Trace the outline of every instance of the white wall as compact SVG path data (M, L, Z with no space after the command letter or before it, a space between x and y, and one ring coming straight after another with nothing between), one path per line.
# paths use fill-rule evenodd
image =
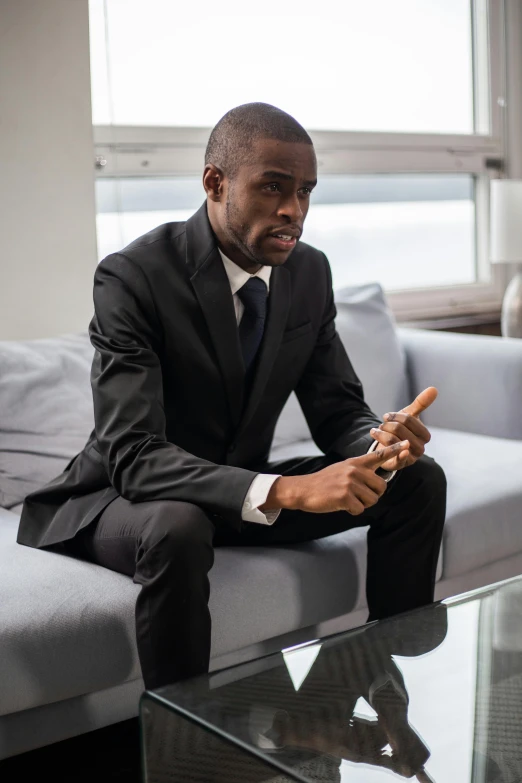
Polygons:
M92 315L92 281L97 258L95 216L93 150L89 64L88 0L0 0L0 339L34 338L85 330Z

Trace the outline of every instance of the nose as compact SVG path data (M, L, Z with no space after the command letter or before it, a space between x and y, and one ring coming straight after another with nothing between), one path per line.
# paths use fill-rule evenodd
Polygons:
M288 218L290 222L297 224L297 225L302 226L304 215L302 205L297 192L296 193L290 194L281 202L278 211L278 216L281 217Z

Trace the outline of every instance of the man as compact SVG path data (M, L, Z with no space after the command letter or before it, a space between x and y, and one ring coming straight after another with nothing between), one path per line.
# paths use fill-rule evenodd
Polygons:
M100 262L94 276L94 316L88 329L95 352L91 374L95 427L86 445L55 480L25 498L17 541L41 548L63 542L67 551L128 575L142 586L135 608L138 651L147 689L207 671L210 657L209 575L216 545L288 544L327 536L355 526L370 525L367 592L371 620L431 602L445 512L445 480L442 470L422 453L430 435L417 416L437 395L429 388L407 409L383 424L364 403L363 392L335 328L331 273L325 254L299 241L316 177L316 158L310 137L291 116L267 104L245 104L227 113L213 130L207 147L203 180L207 201L188 222L162 225ZM316 443L325 455L267 462L273 434L280 411L294 388Z

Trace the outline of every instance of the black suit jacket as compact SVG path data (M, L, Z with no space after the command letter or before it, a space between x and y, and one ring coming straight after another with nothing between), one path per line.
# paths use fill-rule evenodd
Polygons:
M100 262L94 276L94 316L88 328L95 351L91 373L95 426L83 450L73 458L61 475L25 499L18 535L19 543L41 548L71 538L119 495L133 502L166 499L193 502L240 530L242 504L250 485L267 461L277 419L291 392L295 390L316 444L324 452L334 452L344 458L365 454L371 444L370 428L381 423L364 402L362 388L335 328L335 310L330 267L324 254L300 241L284 265L272 269L266 324L250 395L244 399L244 369L231 290L204 204L188 222L161 225Z

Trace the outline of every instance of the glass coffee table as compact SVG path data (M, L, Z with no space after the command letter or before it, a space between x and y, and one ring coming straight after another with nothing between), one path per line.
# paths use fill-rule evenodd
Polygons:
M373 783L409 779L439 783L520 783L522 779L522 578L516 578L402 615L298 646L254 661L143 694L140 710L145 783L287 783L294 781Z

